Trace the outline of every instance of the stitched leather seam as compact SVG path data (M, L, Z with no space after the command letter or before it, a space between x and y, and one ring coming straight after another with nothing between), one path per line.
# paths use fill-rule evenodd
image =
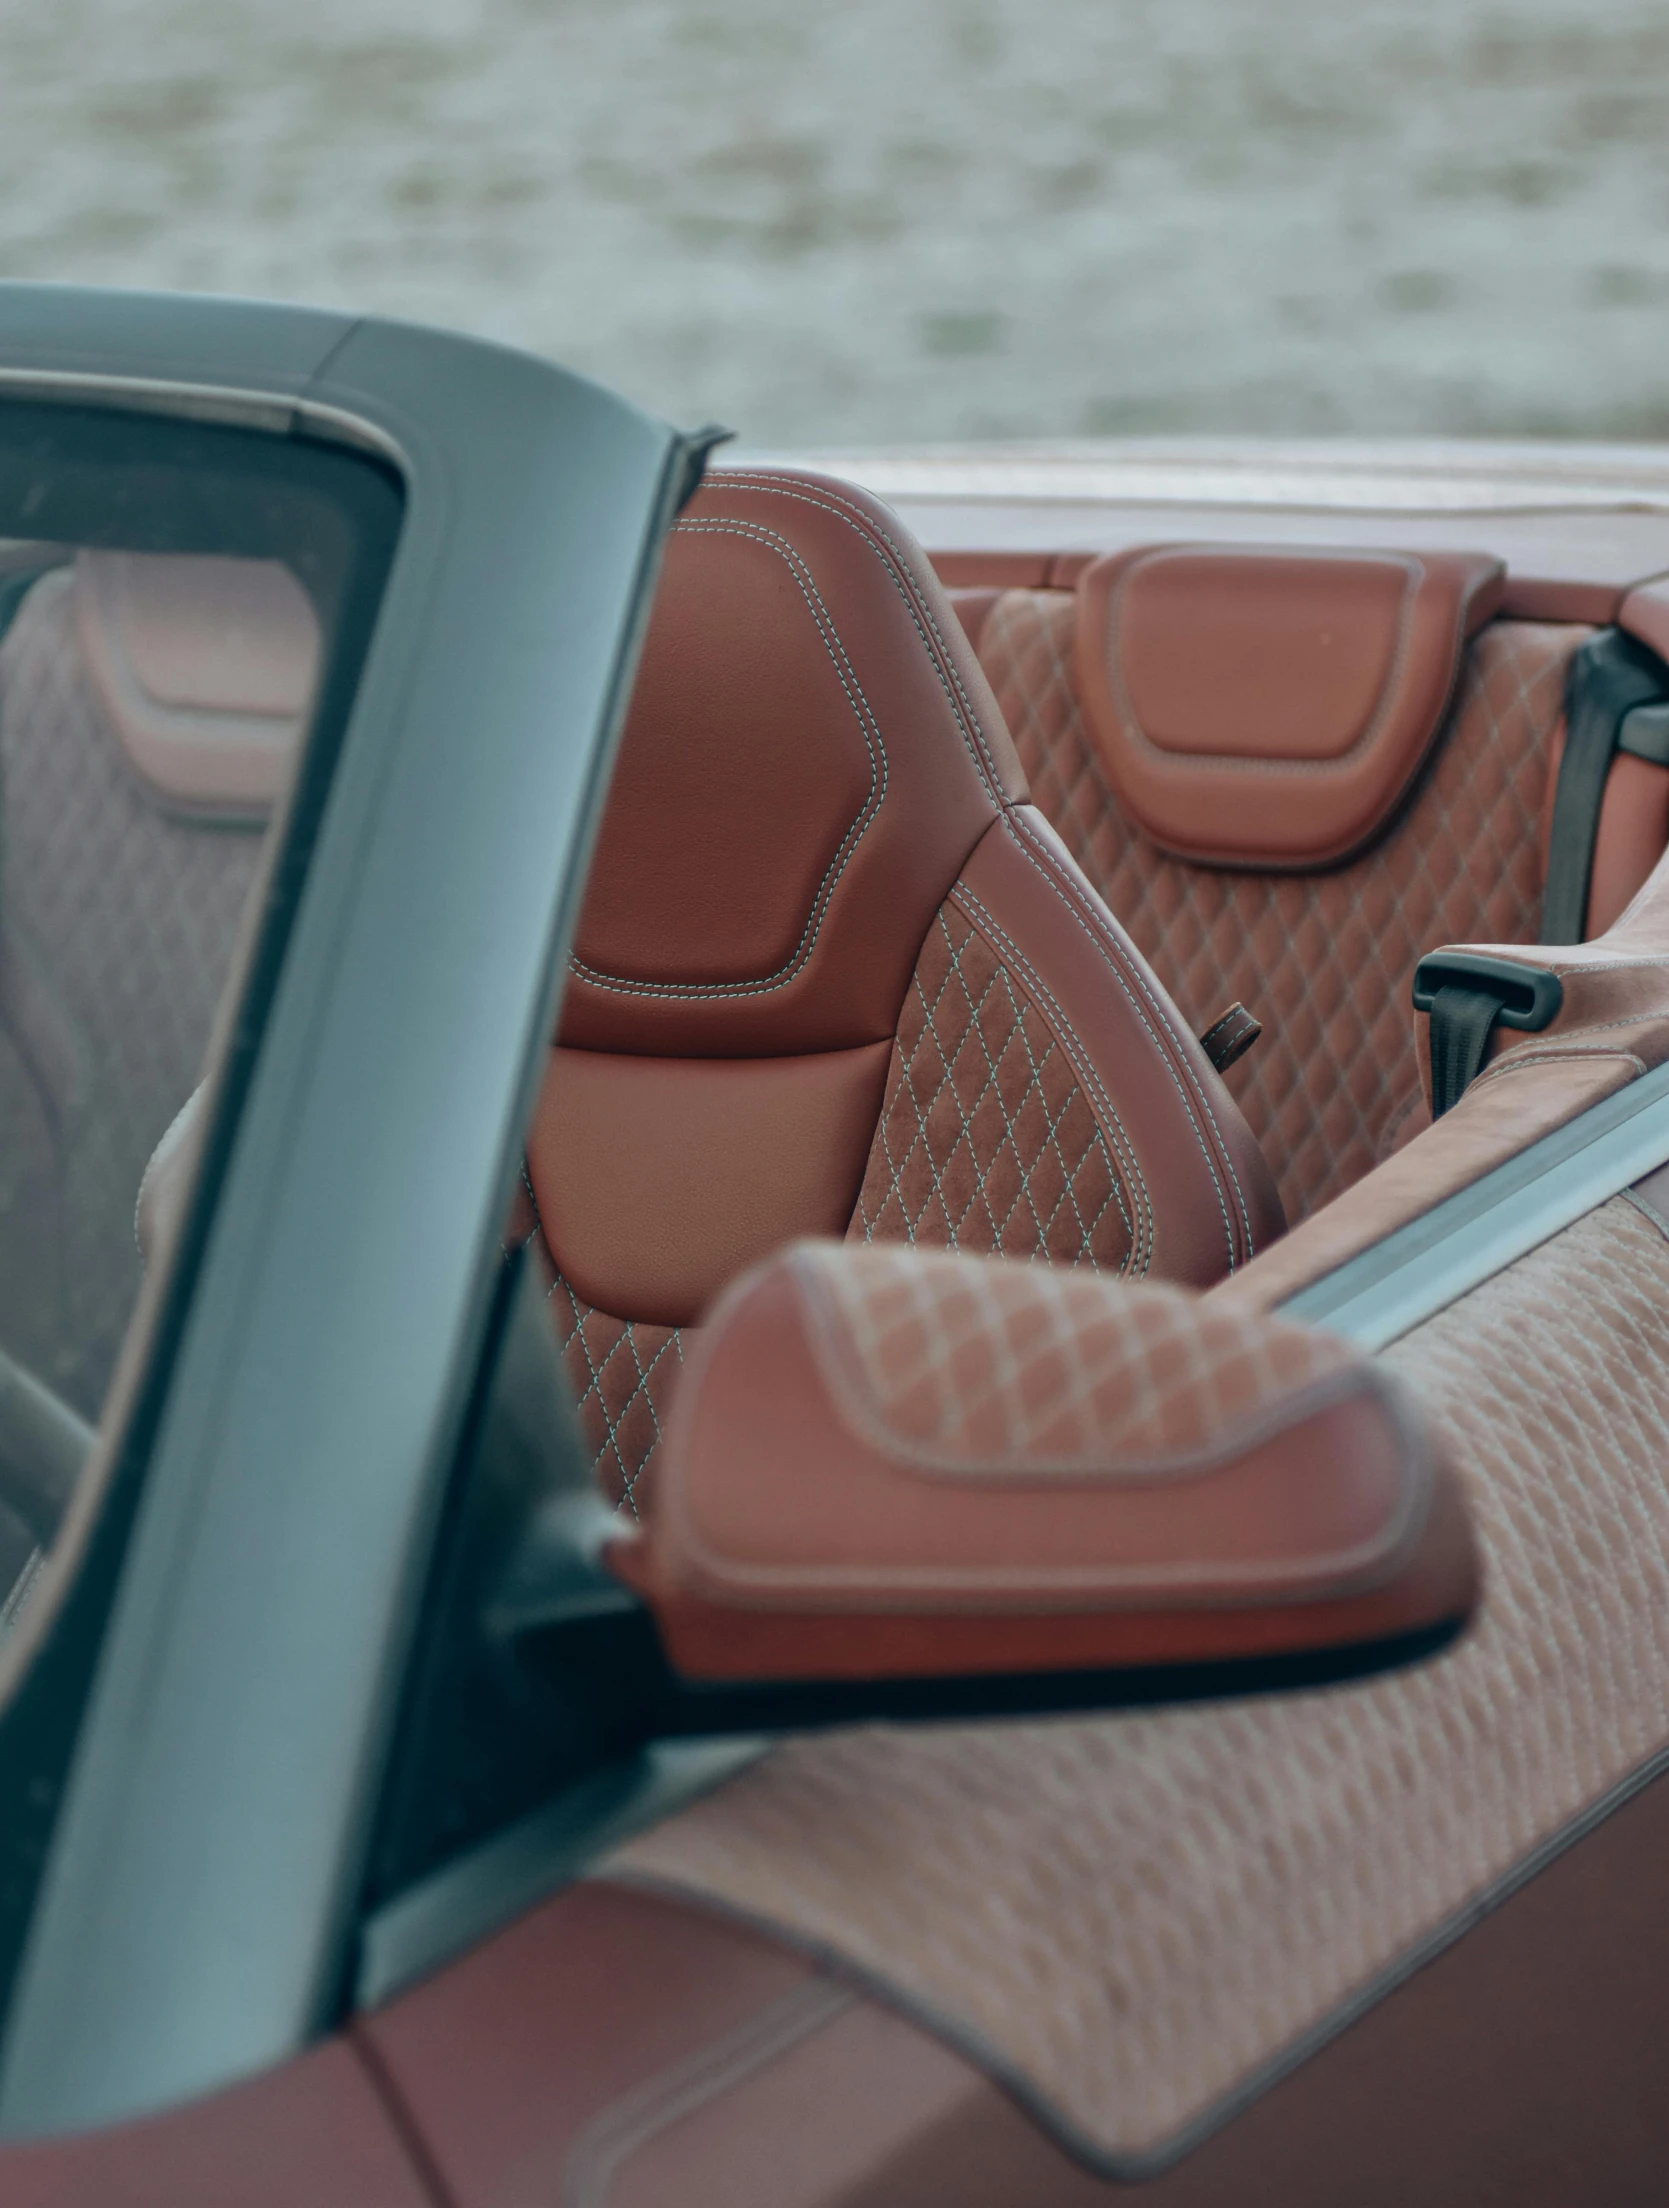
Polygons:
M946 902L956 904L971 932L960 947L952 943L942 907L935 920L951 961L931 1006L927 1003L918 968L912 986L927 1015L925 1032L937 1037L937 1013L953 977L958 980L970 1004L970 1018L965 1038L974 1037L987 1063L987 1077L971 1106L964 1107L945 1068L963 1127L962 1139L971 1142L971 1124L985 1096L993 1095L1020 1177L1020 1186L1001 1221L991 1214L998 1251L1022 1202L1028 1206L1045 1246L1063 1207L1070 1204L1078 1229L1079 1256L1054 1262L1087 1263L1099 1270L1089 1246L1109 1208L1116 1203L1129 1242L1135 1241L1123 1197L1123 1180L1107 1152L1099 1122L1091 1108L1092 1143L1106 1170L1110 1191L1092 1220L1085 1222L1072 1179L1085 1163L1087 1152L1070 1168L1059 1134L1074 1096L1084 1094L1079 1084L1051 1117L1044 1093L1042 1070L1025 1029L1025 1012L1005 963L952 893ZM990 992L1001 983L1013 1015L1012 1031L1026 1057L1035 1090L1045 1116L1047 1135L1030 1167L1020 1166L1022 1147L998 1080L998 1066L985 1042L979 1019ZM887 1135L894 1095L890 1085L880 1136L892 1179L879 1210L895 1198L907 1227L906 1241L914 1247L921 1213L912 1221L902 1193L902 1175L918 1146L928 1161L935 1192L943 1203L942 1173L933 1163L931 1142L910 1072L904 1069L919 1138L908 1145L902 1159L894 1163ZM1051 1147L1061 1163L1063 1193L1046 1219L1040 1216L1031 1191L1031 1179ZM976 1003L961 964L968 943L977 937L994 960L994 969ZM974 1207L984 1198L989 1209L988 1175L980 1175L961 1213L953 1223L946 1213L950 1248L958 1249L960 1233ZM873 1222L866 1222L865 1241L874 1242ZM1050 1047L1061 1047L1050 1028Z
M1589 962L1580 960L1564 964L1553 958L1536 957L1535 952L1541 947L1513 944L1469 944L1444 947L1458 950L1479 951L1556 974L1561 980L1579 981L1592 975L1669 969L1669 954L1645 952Z
M1207 1168L1223 1220L1227 1242L1230 1273L1237 1263L1234 1231L1216 1161L1212 1157L1189 1086L1210 1121L1233 1185L1248 1259L1254 1252L1249 1215L1242 1190L1208 1100L1193 1078L1182 1042L1154 999L1141 972L1114 937L1108 936L1069 880L1060 879L1052 856L1018 817L1018 807L1004 821L1021 852L1037 870L1114 975L1156 1047L1157 1054L1177 1089ZM1172 1049L1168 1051L1130 986L1131 980L1139 987ZM1188 1071L1188 1088L1183 1085L1182 1070Z
M1669 968L1669 955L1641 953L1631 957L1618 957L1602 962L1579 962L1566 965L1546 962L1547 969L1559 975L1561 979L1579 980L1590 975ZM1519 956L1519 946L1501 946L1503 952L1511 956ZM1528 959L1526 963L1544 963Z
M782 480L749 471L728 471L714 481L745 482L757 491L810 504L851 528L877 557L904 602L934 672L951 705L965 743L994 803L1004 807L1009 803L983 725L956 672L954 660L932 611L916 594L905 555L895 541L857 505L834 494L815 495L807 488L790 489ZM873 540L878 536L893 556L893 566L883 559ZM938 645L940 658L936 658L928 640L924 619Z
M1148 975L1138 956L1134 962L1119 939L1103 926L1101 916L1070 877L1061 873L1057 859L1015 808L1008 817L1054 873L1060 886L1057 895L1069 892L1093 930L1092 940L1099 939L1104 960L1111 951L1136 984L1175 1051L1177 1071L1172 1078L1184 1075L1213 1130L1223 1163L1233 1187L1249 1259L1255 1252L1249 1212L1230 1150L1207 1094L1192 1068L1185 1039L1169 1019L1149 983ZM1230 1270L1236 1264L1230 1232ZM1213 1166L1213 1177L1222 1203L1221 1186Z
M1063 1187L1062 1194L1048 1220L1042 1223L1042 1232L1046 1240L1063 1205L1069 1203L1078 1229L1079 1257L1073 1263L1089 1262L1094 1267L1094 1261L1090 1253L1090 1241L1120 1185L1119 1178L1107 1153L1098 1123L1091 1112L1092 1142L1108 1172L1109 1194L1093 1222L1086 1224L1078 1204L1073 1175L1065 1172L1066 1153L1060 1142L1060 1131L1070 1111L1072 1099L1068 1096L1048 1124L1049 1143L1060 1159L1063 1170ZM1013 984L1006 968L999 965L998 972L1016 1012L1015 1034L1026 1057L1033 1084L1047 1114L1042 1071L1026 1028L1026 1006L1020 1005L1014 994ZM996 1094L1012 1144L1018 1157L1018 1144L1007 1108L997 1087ZM1036 1208L1030 1197L1031 1173L1037 1169L1035 1164L1026 1174L1023 1186L1027 1201L1036 1217ZM1008 1216L1018 1207L1020 1199L1018 1194ZM1057 1047L1051 1032L1050 1037L1051 1048ZM1045 1050L1045 1063L1051 1051ZM995 1067L991 1078L995 1081ZM1128 1231L1128 1218L1124 1222ZM1007 1218L1003 1225L1006 1232Z
M623 1491L623 1504L639 1519L635 1490L664 1436L651 1387L652 1376L670 1349L681 1366L683 1359L681 1329L674 1327L645 1366L636 1341L637 1321L619 1320L623 1333L598 1364L584 1333L587 1316L610 1317L581 1302L570 1282L559 1271L545 1297L549 1304L562 1289L571 1307L575 1323L567 1341L576 1342L590 1379L575 1408L583 1408L584 1401L594 1397L603 1420L605 1439L594 1458L594 1469L600 1469L612 1453ZM619 1440L620 1428L641 1395L655 1436L634 1472L630 1470ZM636 1384L612 1417L604 1393L604 1372L624 1348L637 1372ZM548 1254L549 1246L541 1224L537 1227Z
M1222 1015L1205 1029L1199 1037L1201 1045L1208 1048L1214 1039L1226 1040L1242 1031L1245 1026L1258 1024L1253 1016L1242 1006L1237 1006Z
M1648 1221L1660 1234L1669 1240L1669 1222L1648 1199L1643 1196L1638 1189L1630 1188L1620 1192L1623 1200L1628 1203Z
M837 628L803 560L788 540L758 525L733 521L675 523L675 533L728 535L754 540L782 557L811 612L829 658L862 731L871 762L871 785L863 806L848 827L819 884L798 944L789 960L772 974L742 983L671 983L638 981L596 970L571 953L569 967L585 984L612 993L664 1001L720 1001L769 993L788 984L812 957L832 895L858 845L885 800L890 770L879 725L857 678Z
M841 1408L855 1422L852 1430L891 1460L923 1473L964 1480L1046 1477L1095 1485L1167 1483L1174 1479L1209 1476L1230 1457L1247 1452L1322 1409L1362 1393L1380 1400L1394 1396L1401 1384L1339 1343L1338 1356L1301 1380L1270 1388L1200 1440L1178 1447L1132 1451L1091 1440L1082 1454L1034 1455L1024 1445L1000 1455L979 1455L954 1447L939 1448L897 1429L869 1380L847 1316L823 1277L826 1261L821 1250L794 1249L787 1256L813 1348L827 1347L834 1364L817 1361L825 1379L838 1387ZM1084 1330L1068 1311L1044 1308L1051 1342L1062 1350ZM1245 1355L1244 1343L1228 1343L1222 1353L1225 1364ZM839 1264L839 1249L828 1253Z
M1510 1046L1486 1070L1524 1056L1534 1056L1539 1049L1544 1051L1550 1046L1561 1047L1578 1042L1583 1038L1619 1030L1649 1026L1669 1019L1669 1008L1659 1008L1617 1016L1607 1020L1587 1022L1558 1031L1548 1039L1548 1045L1539 1045L1533 1041Z
M1646 1062L1635 1053L1613 1047L1574 1048L1525 1046L1522 1052L1504 1056L1487 1067L1465 1093L1470 1097L1491 1082L1528 1067L1564 1061L1575 1062L1598 1062L1609 1058L1632 1065L1641 1075L1648 1070Z
M1100 1106L1098 1117L1112 1138L1134 1198L1138 1200L1141 1222L1126 1271L1136 1278L1145 1273L1153 1258L1155 1231L1153 1203L1138 1154L1097 1068L1055 995L1021 947L963 880L959 880L946 901L955 902L1004 964L1017 968L1034 999L1043 1009L1081 1080Z
M1042 1459L994 1466L986 1473L971 1459L937 1459L883 1425L876 1429L862 1392L855 1388L838 1333L826 1321L827 1307L796 1259L791 1259L805 1331L835 1414L861 1444L875 1448L889 1466L906 1474L962 1485L1010 1479L1018 1490L1035 1492L1045 1478L1110 1494L1142 1484L1176 1485L1230 1471L1238 1458L1340 1403L1368 1397L1392 1425L1400 1445L1398 1506L1376 1534L1326 1556L1255 1563L1189 1558L1148 1566L1091 1565L942 1567L865 1563L818 1568L801 1562L785 1565L748 1562L714 1548L686 1509L679 1512L678 1541L687 1558L738 1608L786 1589L821 1595L853 1594L880 1608L874 1598L1009 1592L1046 1604L1051 1595L1099 1596L1111 1608L1121 1598L1208 1579L1213 1592L1226 1588L1247 1593L1331 1584L1369 1572L1388 1575L1412 1548L1426 1517L1433 1483L1431 1462L1392 1376L1356 1363L1274 1398L1230 1424L1199 1449L1125 1461L1114 1473L1076 1459L1058 1467Z

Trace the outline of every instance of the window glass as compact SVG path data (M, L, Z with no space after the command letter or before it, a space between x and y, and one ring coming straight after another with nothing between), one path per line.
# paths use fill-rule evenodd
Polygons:
M189 1188L200 1116L191 1101L218 1061L250 1057L259 1044L262 976L271 979L398 525L399 490L379 465L341 450L235 427L17 402L0 411L0 1634L16 1628L110 1383L146 1274L165 1265Z

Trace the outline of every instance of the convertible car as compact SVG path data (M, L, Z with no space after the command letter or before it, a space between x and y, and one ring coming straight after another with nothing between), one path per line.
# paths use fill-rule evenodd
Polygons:
M1669 461L1623 448L1168 446L738 461L550 365L434 331L249 304L0 285L0 2201L49 2204L887 2208L1660 2202L1669 2177Z

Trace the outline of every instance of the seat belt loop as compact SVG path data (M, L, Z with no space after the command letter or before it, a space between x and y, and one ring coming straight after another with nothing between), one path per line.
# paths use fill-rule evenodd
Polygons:
M1413 981L1413 1008L1428 1015L1433 1120L1451 1109L1480 1070L1495 1024L1526 1033L1541 1032L1555 1019L1563 1004L1563 984L1555 970L1512 958L1458 947L1426 955L1417 966Z

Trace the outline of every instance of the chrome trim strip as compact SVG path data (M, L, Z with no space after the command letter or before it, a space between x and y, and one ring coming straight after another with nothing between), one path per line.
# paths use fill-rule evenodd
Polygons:
M374 423L339 406L272 393L87 372L0 368L0 396L64 404L83 404L289 435L302 428L333 442L349 444L404 466L404 456L398 443Z
M1384 1348L1669 1159L1669 1064L1656 1068L1289 1299L1280 1308L1286 1316L1326 1326L1368 1350Z

